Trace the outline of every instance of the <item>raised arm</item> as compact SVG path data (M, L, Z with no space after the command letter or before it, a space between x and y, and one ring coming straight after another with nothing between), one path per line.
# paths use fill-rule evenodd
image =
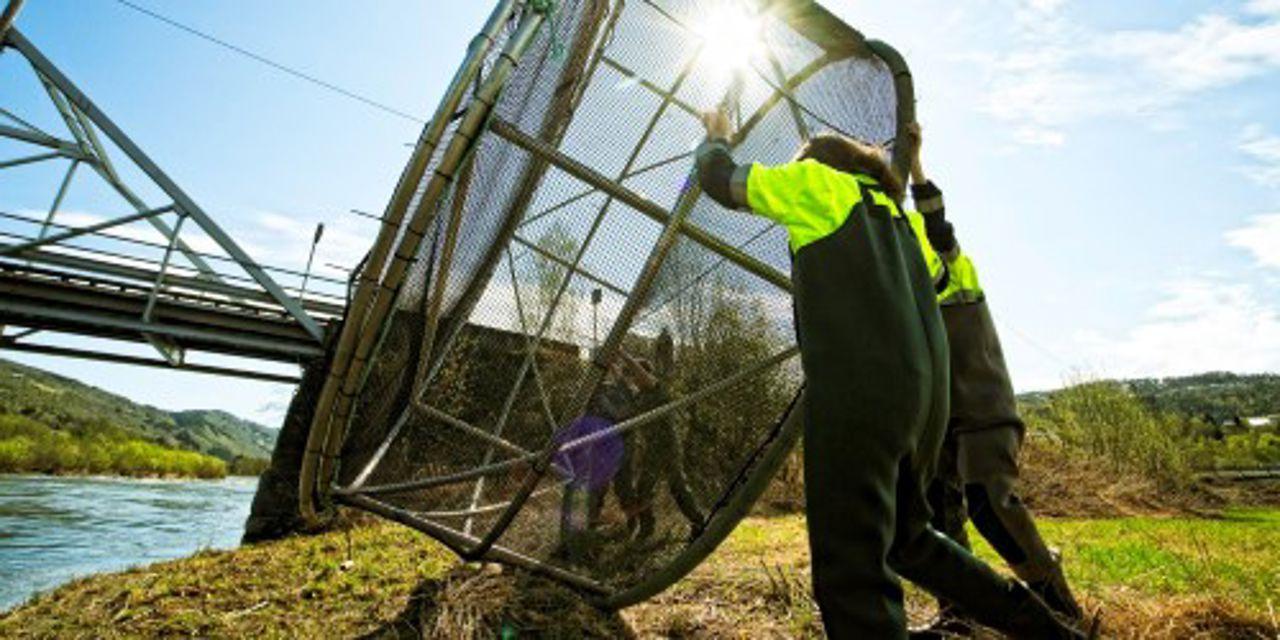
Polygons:
M751 169L750 165L737 165L732 157L728 142L733 133L731 124L727 116L720 111L703 113L703 124L707 131L707 139L697 148L696 157L699 181L705 193L722 206L733 209L748 209L746 187L748 174Z
M699 179L705 193L721 205L732 209L747 210L777 222L787 228L793 250L829 233L861 199L861 187L853 175L839 171L812 159L791 162L776 166L767 166L756 163L741 166L734 161L727 142L732 134L732 127L724 113L715 112L704 115L703 121L708 133L707 139L698 149L696 159Z
M913 123L907 127L907 143L912 154L911 183L912 196L916 209L923 217L928 238L934 249L950 261L959 254L953 225L946 219L944 202L941 190L925 174L921 158L922 134L919 123Z

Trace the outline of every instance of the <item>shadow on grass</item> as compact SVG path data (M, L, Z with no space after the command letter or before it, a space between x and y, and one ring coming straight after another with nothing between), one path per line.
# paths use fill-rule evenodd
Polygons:
M449 638L462 640L536 638L560 639L581 638L636 638L635 633L617 612L606 612L592 606L578 593L550 580L510 567L461 565L442 577L424 581L412 592L408 604L395 620L365 636L366 640L407 640L423 638Z

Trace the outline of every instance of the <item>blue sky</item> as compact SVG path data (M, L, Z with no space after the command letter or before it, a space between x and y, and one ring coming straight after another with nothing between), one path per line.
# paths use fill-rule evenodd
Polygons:
M905 0L895 3L848 1L826 4L866 34L894 43L906 56L915 73L928 170L947 192L949 212L982 273L1019 389L1047 388L1078 376L1172 375L1212 369L1280 371L1280 93L1280 2L1001 0ZM373 224L343 212L351 208L381 211L421 125L311 86L150 19L109 0L32 0L18 25L261 261L301 268L314 223L329 225L317 262L349 264L363 252ZM489 8L486 3L381 1L350 12L350 2L137 1L141 4L403 111L428 115ZM6 354L167 409L218 407L274 425L292 389L286 386L67 360ZM51 189L0 175L0 193L16 194L19 207L45 207ZM0 56L0 92L34 108L38 97L17 80L13 55Z

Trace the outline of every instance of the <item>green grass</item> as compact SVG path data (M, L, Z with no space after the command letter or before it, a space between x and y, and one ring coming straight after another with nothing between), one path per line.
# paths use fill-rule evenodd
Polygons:
M1064 552L1069 579L1083 591L1094 592L1121 586L1151 597L1187 596L1213 594L1261 613L1280 606L1280 510L1243 509L1230 511L1219 519L1143 517L1101 520L1045 520L1041 526L1044 537ZM994 552L976 535L978 555L991 562L997 561Z
M451 590L417 591L422 584L444 584L459 564L454 556L422 535L382 522L350 532L294 539L227 552L206 552L187 559L76 581L0 617L0 637L354 637L391 629L395 620L420 621L413 613L430 604L414 601L414 593L435 593L456 611L491 606L478 602L449 602ZM1151 518L1043 520L1044 536L1066 552L1068 572L1087 606L1103 610L1107 638L1275 638L1280 629L1271 610L1280 606L1280 509L1234 510L1221 519ZM707 562L656 599L623 611L622 616L639 637L730 638L820 638L820 621L808 592L809 566L804 519L798 515L747 519ZM929 614L929 598L917 590L908 589L908 606L918 622ZM993 559L990 549L979 542L979 554Z

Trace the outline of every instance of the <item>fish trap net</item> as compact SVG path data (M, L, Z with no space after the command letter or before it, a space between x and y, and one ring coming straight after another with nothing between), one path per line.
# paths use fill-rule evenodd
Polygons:
M354 505L420 529L467 557L493 559L545 572L619 607L655 594L697 565L745 514L796 440L802 380L793 326L786 231L766 219L724 209L702 194L695 178L693 151L703 137L699 111L726 108L739 127L732 144L738 161L785 162L809 136L830 130L888 146L911 115L910 82L900 58L809 1L705 3L688 0L565 0L560 3L500 3L423 138L386 213L387 224L362 273L316 414L307 455L315 475L304 478L304 500Z

